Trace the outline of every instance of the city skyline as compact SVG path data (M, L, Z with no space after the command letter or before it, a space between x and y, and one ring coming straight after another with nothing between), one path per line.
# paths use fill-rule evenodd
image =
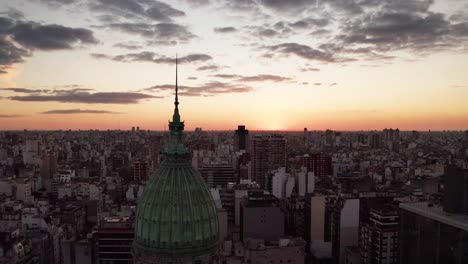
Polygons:
M310 130L380 130L391 127L403 130L468 130L468 108L464 100L468 95L468 49L468 5L459 0L441 1L398 0L386 1L252 1L156 1L130 0L108 1L36 0L0 3L0 120L2 130L36 129L41 130L72 129L129 129L133 126L153 130L165 130L172 100L174 58L177 52L180 58L179 81L183 111L188 131L200 126L205 130L234 130L238 124L244 124L250 130L284 130L301 131L305 126Z

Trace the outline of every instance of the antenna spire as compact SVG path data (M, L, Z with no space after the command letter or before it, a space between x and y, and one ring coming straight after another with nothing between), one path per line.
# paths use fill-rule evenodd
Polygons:
M178 62L177 53L176 56L176 85L175 89L176 87L175 98L175 107L178 108L178 103L179 105L178 98L178 70L177 65L178 67Z

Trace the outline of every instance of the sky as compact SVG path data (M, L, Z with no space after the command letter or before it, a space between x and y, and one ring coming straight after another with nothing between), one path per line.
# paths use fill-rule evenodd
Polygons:
M235 130L241 124L252 130L301 130L306 127L310 130L379 130L385 128L398 128L402 130L468 130L468 2L463 0L164 0L4 0L0 2L0 130L45 129L129 129L133 126L153 130L166 130L173 111L176 53L179 59L180 112L188 131L200 127L205 130Z

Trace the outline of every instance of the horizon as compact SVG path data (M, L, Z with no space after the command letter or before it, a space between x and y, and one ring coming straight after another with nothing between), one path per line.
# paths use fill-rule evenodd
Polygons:
M179 53L180 114L187 122L187 131L200 127L207 131L235 129L240 122L251 130L276 131L300 131L305 127L311 130L364 131L397 128L403 131L462 131L468 129L468 74L468 5L462 1L398 0L341 3L337 1L261 1L249 0L240 2L204 0L140 1L78 0L74 1L40 0L31 1L0 2L0 74L0 130L82 130L97 129L104 130L131 127L136 123L149 130L165 131L172 111L173 90L175 86L175 54Z

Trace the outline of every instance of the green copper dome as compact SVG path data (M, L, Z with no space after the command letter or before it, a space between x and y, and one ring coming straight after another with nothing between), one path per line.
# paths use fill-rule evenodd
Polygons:
M187 151L182 143L182 135L184 127L184 123L180 121L177 93L177 81L176 83L176 92L175 109L173 119L169 124L170 132L170 141L169 146L165 152L165 159L154 173L146 187L138 203L136 218L134 245L134 253L137 260L141 263L156 261L161 262L187 262L214 255L217 251L218 241L218 224L217 211L210 192L200 173L192 167Z

